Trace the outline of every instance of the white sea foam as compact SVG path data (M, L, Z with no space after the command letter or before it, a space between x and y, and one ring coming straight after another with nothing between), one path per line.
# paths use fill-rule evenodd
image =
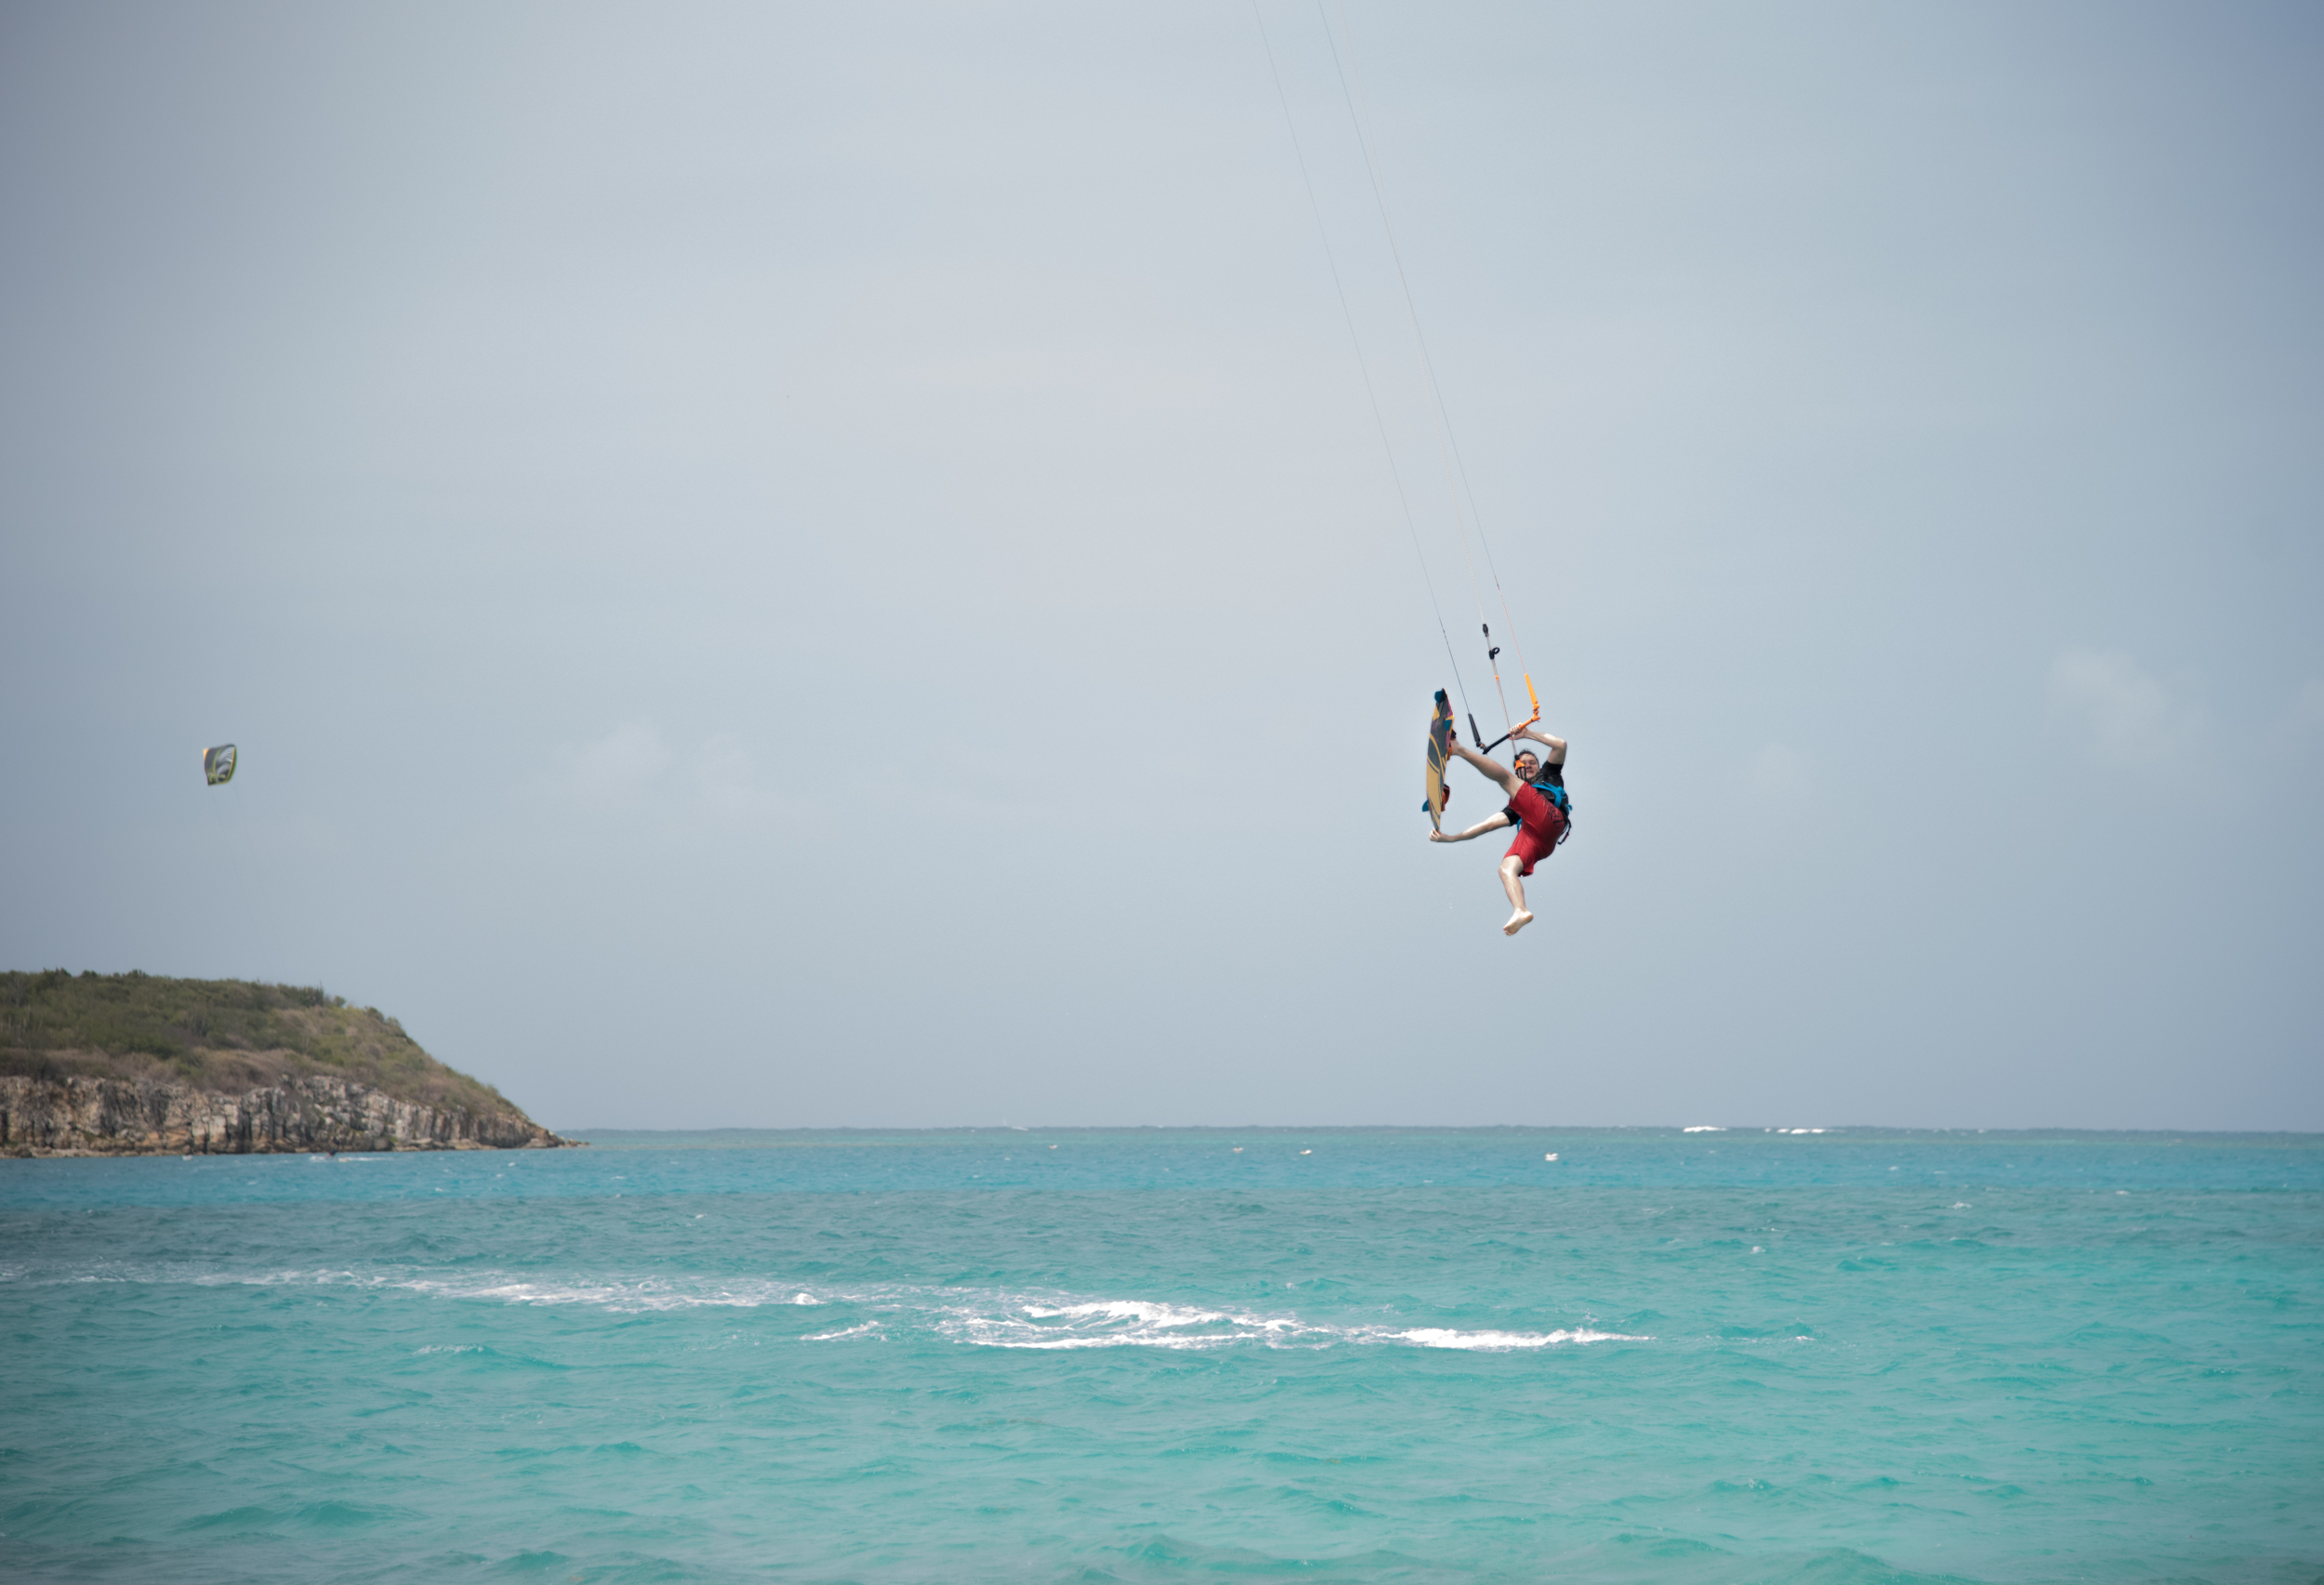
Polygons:
M1544 1334L1488 1330L1467 1332L1445 1328L1415 1328L1387 1334L1387 1339L1427 1348L1493 1352L1538 1349L1555 1345L1612 1341L1644 1341L1651 1339L1584 1328L1562 1329Z
M624 1282L456 1282L435 1279L414 1279L394 1284L413 1290L455 1299L477 1299L534 1305L581 1305L625 1313L647 1313L711 1308L756 1309L784 1301L771 1295L763 1283L712 1287L652 1280Z
M1227 1319L1225 1313L1190 1310L1163 1303L1134 1301L1099 1301L1050 1307L1028 1305L1023 1308L1026 1314L1040 1319L1058 1317L1076 1319L1131 1320L1170 1326L1204 1324Z
M1582 1327L1541 1332L1416 1326L1404 1322L1310 1319L1297 1314L1195 1306L1167 1301L990 1288L901 1287L811 1292L787 1282L650 1277L597 1280L548 1278L487 1272L447 1277L396 1271L283 1269L250 1273L153 1271L120 1280L187 1281L211 1287L305 1285L406 1291L445 1301L543 1307L576 1306L626 1314L695 1311L841 1307L862 1318L798 1339L816 1342L918 1334L981 1347L1060 1351L1129 1347L1205 1351L1247 1346L1318 1349L1344 1346L1393 1346L1495 1352L1653 1339Z
M1013 1296L962 1293L940 1297L933 1327L939 1334L977 1345L1039 1350L1069 1350L1135 1345L1182 1349L1216 1347L1267 1334L1287 1324L1274 1318L1192 1308L1155 1301L1116 1300L1027 1303Z
M863 1323L857 1326L830 1332L806 1336L800 1341L812 1342L841 1341L869 1336L882 1332L882 1324L877 1320Z
M938 1331L983 1346L1041 1350L1070 1350L1130 1346L1205 1351L1244 1345L1316 1349L1348 1345L1392 1345L1495 1352L1608 1341L1650 1341L1583 1328L1539 1333L1327 1323L1289 1315L1199 1309L1145 1301L1095 1301L1071 1304L1022 1306L1016 1314L982 1312L976 1305L957 1305Z

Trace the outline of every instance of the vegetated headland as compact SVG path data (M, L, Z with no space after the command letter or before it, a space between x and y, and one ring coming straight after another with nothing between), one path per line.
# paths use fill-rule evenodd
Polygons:
M556 1147L574 1143L536 1124L497 1090L431 1058L390 1016L313 987L56 971L0 972L0 1156L80 1156Z

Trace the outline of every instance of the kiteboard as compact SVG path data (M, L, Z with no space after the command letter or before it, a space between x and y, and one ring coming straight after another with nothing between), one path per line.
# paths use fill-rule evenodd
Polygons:
M1433 827L1441 831L1442 814L1449 797L1445 778L1454 730L1454 720L1446 692L1441 689L1435 693L1433 712L1430 721L1425 780L1425 810L1431 816Z
M206 785L215 786L231 782L236 767L237 750L234 745L229 744L205 749L204 764Z

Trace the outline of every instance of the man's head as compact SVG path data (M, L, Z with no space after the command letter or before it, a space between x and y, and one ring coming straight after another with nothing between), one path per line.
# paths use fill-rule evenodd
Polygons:
M1539 774L1540 761L1538 757L1532 749L1519 751L1513 762L1516 773L1522 779L1530 782Z

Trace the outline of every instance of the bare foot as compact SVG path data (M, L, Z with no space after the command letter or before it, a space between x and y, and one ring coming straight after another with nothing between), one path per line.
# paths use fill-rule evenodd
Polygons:
M1514 913L1503 928L1505 935L1512 936L1533 920L1534 915L1530 912L1520 909Z

